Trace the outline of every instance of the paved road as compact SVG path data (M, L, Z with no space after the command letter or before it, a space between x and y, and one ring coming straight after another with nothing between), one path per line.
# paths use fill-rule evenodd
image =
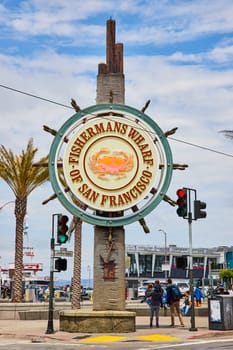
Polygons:
M152 343L137 343L133 342L129 343L126 342L118 343L105 344L99 344L93 343L90 347L90 344L86 344L54 343L50 344L46 343L32 343L18 342L16 345L11 342L0 342L0 350L4 349L11 350L77 350L90 350L90 348L96 350L108 350L111 346L111 350L151 350L160 350L164 349L171 350L181 349L188 350L231 350L232 346L233 338L229 338L227 339L213 339L189 341L181 343L172 344L160 342L151 344Z

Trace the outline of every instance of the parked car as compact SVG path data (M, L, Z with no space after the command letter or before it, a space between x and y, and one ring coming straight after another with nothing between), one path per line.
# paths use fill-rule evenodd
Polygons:
M183 297L188 290L189 292L190 287L188 283L182 282L178 282L177 285Z
M145 297L145 293L147 289L147 287L143 286L139 287L138 288L138 298L141 299Z

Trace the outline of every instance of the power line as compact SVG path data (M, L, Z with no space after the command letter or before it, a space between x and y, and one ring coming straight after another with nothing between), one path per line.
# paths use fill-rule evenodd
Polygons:
M213 152L219 154L226 156L231 157L233 158L233 155L231 154L225 153L220 151L214 150L210 148L203 146L202 146L195 144L182 140L177 139L169 136L169 139L182 143L186 144L190 146L196 147L201 149Z
M0 84L0 87L19 93L26 95L30 97L36 98L40 100L58 105L66 108L73 109L73 107L45 98L20 90L4 85ZM219 151L203 146L202 146L192 143L182 140L177 139L169 136L168 138L171 140L178 142L194 147L202 149L208 151L212 152L229 157L232 157L233 159L233 155Z
M29 96L35 98L51 103L64 107L72 109L74 108L68 105L62 104L58 102L50 100L51 99L48 99L35 95L25 92L21 90L16 89L0 84L0 87L16 92Z

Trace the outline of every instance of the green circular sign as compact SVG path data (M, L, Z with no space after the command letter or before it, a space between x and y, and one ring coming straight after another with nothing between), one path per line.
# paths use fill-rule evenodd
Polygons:
M139 220L146 216L160 203L167 191L172 177L172 154L166 137L158 125L146 114L129 106L116 104L102 104L89 107L75 114L65 122L56 135L50 149L49 164L49 174L54 191L64 207L74 215L91 224L103 226L122 226Z

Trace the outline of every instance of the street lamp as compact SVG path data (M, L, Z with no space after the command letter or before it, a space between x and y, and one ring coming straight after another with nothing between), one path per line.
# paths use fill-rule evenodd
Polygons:
M167 233L162 229L157 230L161 232L164 234L165 240L165 248L164 252L165 258L165 266L167 263ZM167 274L166 265L165 268L165 278L167 278Z

